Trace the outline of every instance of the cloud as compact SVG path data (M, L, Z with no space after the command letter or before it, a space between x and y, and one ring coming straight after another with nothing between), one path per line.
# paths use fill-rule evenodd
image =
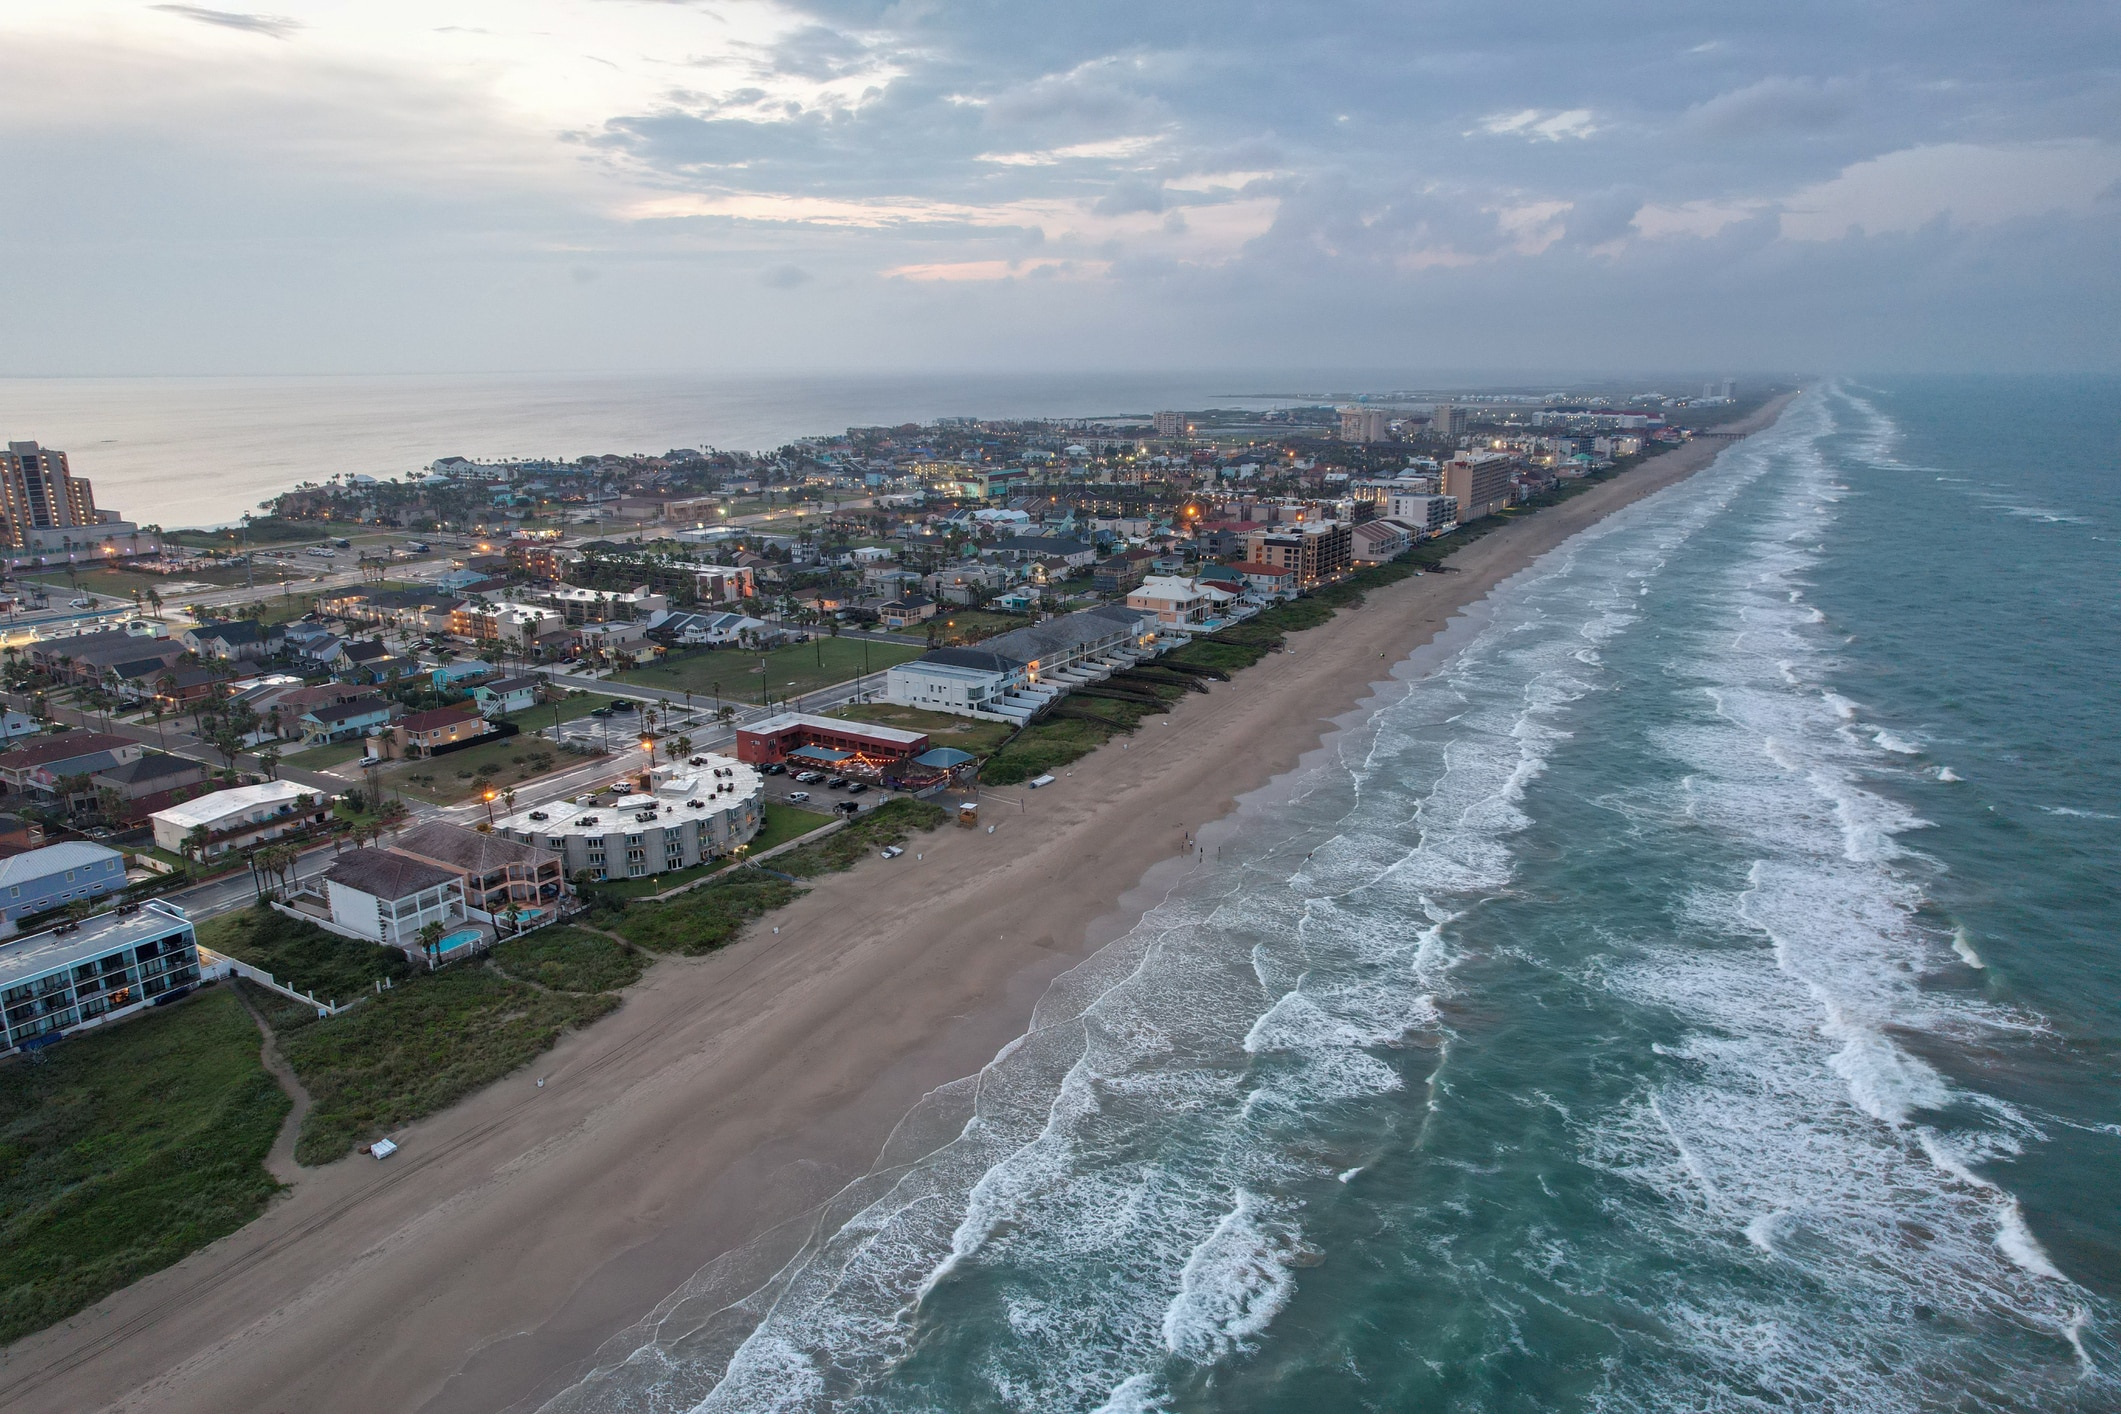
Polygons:
M785 290L795 288L808 282L813 278L809 271L792 264L781 264L770 268L761 275L761 282L769 288Z
M262 34L270 37L284 39L305 26L299 21L285 17L239 12L223 11L183 4L164 3L150 6L152 10L172 14L217 27Z
M1482 120L1474 131L1495 136L1520 136L1531 140L1552 142L1587 139L1600 131L1589 109L1576 109L1554 112L1533 108L1528 108L1509 113L1494 115Z
M1835 127L1853 114L1858 90L1854 81L1845 78L1817 79L1771 76L1689 107L1682 121L1694 130L1721 137L1758 135L1764 131L1816 131Z
M1983 226L2059 213L2089 214L2097 207L2101 191L2121 176L2121 145L2076 142L2030 146L1987 146L1948 144L1911 148L1852 165L1832 179L1792 193L1781 202L1781 234L1798 241L1833 241L1856 231L1869 235L1912 231L1942 218L1957 226Z

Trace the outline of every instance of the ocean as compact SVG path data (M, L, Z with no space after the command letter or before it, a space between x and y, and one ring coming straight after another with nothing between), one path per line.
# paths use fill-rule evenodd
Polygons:
M1066 417L1143 413L1159 408L1268 407L1287 403L1286 389L1376 386L1376 374L1311 372L1281 374L1200 372L1165 375L908 375L887 377L397 376L0 379L0 439L31 440L68 452L71 473L91 480L99 505L165 528L230 524L298 483L354 472L386 479L420 473L441 456L571 458L601 453L661 453L674 447L770 450L801 436L836 433L849 426L924 422L939 416Z
M1028 1035L907 1119L875 1174L846 1191L796 1259L770 1272L741 1252L705 1266L551 1410L2098 1411L2121 1407L2121 1100L2114 1038L2121 1033L2121 487L2113 384L2054 381L1825 383L1697 476L1614 515L1512 581L1352 717L1319 758L1204 836L1209 856L1133 930L1052 987Z

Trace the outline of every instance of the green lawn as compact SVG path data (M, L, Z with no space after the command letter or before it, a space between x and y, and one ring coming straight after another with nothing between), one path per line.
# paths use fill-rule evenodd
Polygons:
M0 1084L0 1345L54 1323L242 1226L261 1211L279 1187L262 1166L290 1102L260 1063L260 1036L232 990L217 985L181 1003L69 1038L46 1052L44 1064L10 1063Z
M584 691L553 700L514 714L504 719L520 724L527 735L563 722L576 720L607 704L614 699L610 696Z
M531 734L528 724L518 736L487 742L442 757L416 759L390 767L384 779L387 788L437 804L455 803L489 787L501 791L564 767L580 764L583 758L560 752L554 743ZM614 738L615 749L635 740L630 734Z
M659 662L612 676L610 683L692 692L711 706L716 696L739 705L759 705L765 690L775 700L802 695L858 677L866 669L879 689L885 669L920 656L925 647L845 638L820 637L811 642L776 649L764 654L734 649L705 649L671 654Z
M319 771L359 758L365 754L364 742L359 737L354 739L301 749L283 755L281 764L304 770Z
M340 1015L320 1020L312 1009L254 988L251 993L278 1033L283 1053L314 1101L296 1145L296 1161L308 1165L333 1161L355 1146L436 1111L522 1067L555 1044L565 1031L594 1021L619 1006L617 997L546 992L505 978L477 961L448 966L433 974L418 973Z
M346 939L307 922L286 916L261 903L199 924L197 941L214 951L267 971L282 983L311 993L328 1002L348 1002L369 993L376 979L401 981L414 975L416 966L400 949Z
M1010 724L979 720L889 703L851 704L831 711L831 715L925 733L930 737L932 746L946 746L984 757L995 751L1014 729Z
M544 928L497 945L489 956L510 976L555 990L592 993L618 990L638 980L650 961L637 950L597 933L565 925Z

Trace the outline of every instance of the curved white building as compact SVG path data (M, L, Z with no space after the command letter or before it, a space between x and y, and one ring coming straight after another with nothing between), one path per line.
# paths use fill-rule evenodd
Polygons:
M516 812L496 822L496 831L520 842L560 854L569 878L586 873L597 879L640 878L711 862L750 842L762 825L763 778L757 770L730 757L712 755L691 758L701 764L654 767L651 792L630 794L605 807L560 801Z

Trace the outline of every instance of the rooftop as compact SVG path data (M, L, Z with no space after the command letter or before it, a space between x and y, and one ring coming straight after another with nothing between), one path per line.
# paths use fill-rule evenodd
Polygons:
M153 938L190 929L190 924L176 906L150 901L135 912L103 914L82 922L79 931L66 934L43 932L0 944L0 988L61 968L78 964L121 947L136 946Z
M71 841L50 845L0 860L0 887L41 879L57 872L99 864L108 859L123 859L119 852L100 845L78 841Z
M482 875L511 864L538 865L556 857L548 851L515 841L498 833L484 833L438 820L407 829L397 836L390 847Z
M43 738L0 754L0 768L23 769L76 759L97 753L141 744L131 738L105 733L71 731Z
M910 746L926 742L926 734L898 729L867 722L814 716L800 713L783 713L742 729L746 732L762 735L771 735L801 728L868 737L875 740Z
M219 791L155 812L151 818L188 829L212 824L232 814L262 807L292 806L298 797L321 795L316 789L294 782L277 780Z
M364 848L339 856L322 874L325 879L347 888L379 898L397 900L448 883L460 881L458 873L427 862L381 849Z

